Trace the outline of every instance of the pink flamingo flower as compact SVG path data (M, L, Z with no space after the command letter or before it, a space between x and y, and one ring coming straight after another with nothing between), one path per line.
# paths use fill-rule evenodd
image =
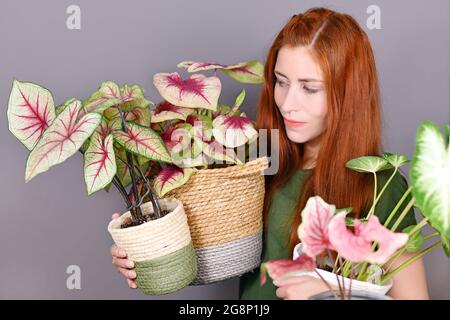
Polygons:
M339 254L344 258L353 262L367 262L373 264L385 264L391 256L400 248L404 246L408 240L408 235L405 233L394 233L382 225L376 216L370 216L367 223L363 223L358 220L354 219L354 233L347 228L345 221L345 213L339 213L333 217L329 224L329 231L328 235L331 242ZM376 242L378 249L375 251L372 250L373 242Z
M326 249L334 249L333 244L330 242L329 235L328 225L332 217L336 210L336 207L327 203L319 196L309 197L306 205L301 214L302 218L302 222L298 229L298 235L303 245L302 252L314 259Z

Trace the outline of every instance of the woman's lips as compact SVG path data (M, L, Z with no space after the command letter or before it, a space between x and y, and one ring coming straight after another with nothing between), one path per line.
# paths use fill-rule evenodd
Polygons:
M306 122L295 121L284 118L284 122L287 127L296 127L303 126Z

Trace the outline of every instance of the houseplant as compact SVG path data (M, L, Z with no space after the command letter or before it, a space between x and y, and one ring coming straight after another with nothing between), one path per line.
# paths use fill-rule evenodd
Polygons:
M267 158L255 156L258 135L253 123L239 108L245 99L245 90L240 92L232 105L226 105L218 102L222 87L218 72L220 71L241 83L263 83L263 65L257 61L250 61L232 65L224 65L189 61L185 61L177 65L193 75L183 79L179 73L159 73L154 76L154 84L163 99L152 112L152 127L160 133L171 154L172 164L158 167L150 178L158 195L175 197L181 200L184 204L198 261L198 275L193 284L207 284L240 275L259 266L262 243L262 210L264 199L264 178L261 171L267 167ZM209 71L213 75L204 75Z
M128 252L130 259L135 261L137 276L136 281L142 291L148 294L162 294L176 291L187 285L195 278L197 269L195 253L182 203L176 199L158 199L145 176L144 172L155 163L171 163L171 158L160 136L150 128L150 101L145 99L142 88L136 85L120 87L112 81L104 82L99 89L83 102L76 99L70 99L55 108L52 94L49 90L32 83L25 83L14 80L9 100L8 111L9 130L30 150L26 165L25 180L29 181L37 175L64 161L79 151L84 156L84 172L87 194L90 195L102 189L108 190L112 183L123 197L129 211L108 225L108 230L116 243ZM138 191L138 184L145 192L141 195ZM151 201L143 203L144 195Z
M302 222L298 229L298 233L301 244L297 245L293 260L286 259L270 261L261 265L262 273L261 282L265 283L266 270L272 278L286 277L294 275L307 275L319 277L330 287L328 292L312 298L355 298L355 288L362 291L366 298L378 299L387 293L392 284L392 277L407 266L435 248L442 247L446 255L449 256L450 227L450 150L449 146L450 132L448 124L443 135L435 124L430 121L425 121L418 127L410 173L411 184L390 214L383 226L374 214L376 204L400 167L409 162L405 155L386 153L381 157L363 157L351 160L347 164L348 168L360 172L373 174L375 179L375 188L373 204L365 219L353 219L346 217L352 208L336 210L335 206L328 204L317 196L310 198L302 212ZM424 218L416 225L408 227L401 232L397 232L397 228L407 213L416 204ZM377 196L376 190L376 178L377 172L394 167L393 173ZM415 253L412 257L393 270L389 266L404 252ZM400 207L411 194L410 200L393 225L387 228ZM434 231L425 236L421 236L421 229L428 224ZM421 249L426 239L438 238L436 242L426 248ZM331 271L326 271L316 267L319 265L330 266ZM339 291L333 290L331 286L339 287ZM387 265L387 272L382 268ZM320 256L325 253L325 257Z

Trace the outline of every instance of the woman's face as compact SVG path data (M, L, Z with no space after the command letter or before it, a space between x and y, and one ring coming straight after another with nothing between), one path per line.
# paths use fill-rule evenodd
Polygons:
M295 143L311 143L320 141L320 137L324 130L326 125L327 106L326 101L326 95L321 68L313 59L307 48L301 46L295 47L288 47L284 46L279 51L274 71L276 79L274 91L275 102L283 117L288 138Z

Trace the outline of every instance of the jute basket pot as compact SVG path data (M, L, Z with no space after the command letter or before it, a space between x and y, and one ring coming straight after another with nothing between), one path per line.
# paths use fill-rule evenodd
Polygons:
M217 169L204 169L194 172L186 184L170 192L169 195L178 199L183 203L187 216L193 243L197 255L198 269L198 274L192 285L199 285L212 283L243 274L259 266L260 262L262 246L262 213L264 201L265 189L263 170L268 167L267 157L262 157L242 165L238 165Z
M159 200L162 210L166 209L172 211L161 218L147 222L138 226L122 229L120 227L124 220L131 215L129 211L109 223L108 230L116 244L127 252L129 258L135 262L135 270L137 274L136 283L139 289L146 294L155 295L165 294L177 291L189 285L195 278L197 274L197 263L186 215L182 204L179 200L165 198ZM140 206L144 215L153 212L153 207L151 201Z

